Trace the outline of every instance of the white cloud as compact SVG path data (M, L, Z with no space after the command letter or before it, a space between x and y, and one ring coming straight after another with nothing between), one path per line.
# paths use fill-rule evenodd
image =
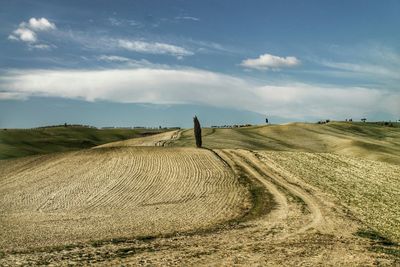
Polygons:
M19 38L11 34L11 35L8 36L8 39L11 40L18 41L19 39Z
M142 25L142 24L134 20L122 19L111 17L108 18L109 23L113 26L123 26L127 25L130 26L141 27Z
M102 55L97 57L97 59L101 61L114 62L128 62L132 60L129 58L119 56L111 55Z
M300 64L300 60L299 60L295 57L290 56L288 57L282 57L276 56L269 54L264 54L257 57L259 58L253 59L246 59L242 61L240 65L247 68L251 68L261 70L266 70L271 69L275 70L277 69L296 66Z
M27 98L23 93L13 92L1 92L0 90L0 100L25 100Z
M154 64L145 59L137 60L125 57L118 56L114 55L101 55L96 57L97 60L100 61L117 64L118 66L129 67L133 67L137 68L142 67L166 67L158 64Z
M183 68L142 68L91 70L49 70L9 71L0 76L0 89L3 93L3 97L9 95L15 98L19 96L51 96L78 99L84 99L88 101L102 100L135 103L174 104L180 103L206 105L248 110L265 114L290 118L299 119L309 116L324 118L339 118L363 116L373 113L384 112L397 116L400 112L400 92L395 92L359 87L335 87L300 84L290 84L278 86L255 83L251 81L227 75L197 69Z
M13 40L17 40L29 43L33 43L37 42L37 33L35 32L42 31L47 31L56 29L56 28L55 24L50 22L45 18L35 19L37 18L31 18L30 17L29 22L21 22L19 26L16 30L12 31L14 32L8 36L8 39ZM47 45L43 44L39 44L37 48L42 49L47 48L45 49L51 48Z
M348 71L354 73L383 77L391 78L399 80L400 78L399 70L400 70L399 66L395 67L396 66L391 66L391 68L382 65L372 64L364 63L366 64L357 64L345 62L339 62L321 61L320 64L324 66L340 70Z
M37 41L37 37L36 33L29 29L25 28L19 28L13 32L13 34L8 37L9 39L14 40L20 40L24 42L28 42L33 43Z
M45 31L52 30L56 29L56 28L55 24L50 22L45 18L42 18L44 17L38 19L34 18L30 18L27 26L31 29L35 31ZM25 26L25 24L23 21L23 26Z
M115 26L119 26L123 23L121 21L115 18L110 17L109 19L108 19L111 25Z
M180 20L189 20L196 21L200 21L200 19L196 17L188 16L177 16L179 17L175 17L175 19Z
M155 42L133 41L129 40L119 39L118 42L118 46L127 50L133 51L141 53L160 54L166 54L173 55L178 57L194 55L192 54L194 53L182 47L164 43Z
M36 45L32 45L31 47L36 49L45 50L50 50L52 46L45 44L34 44Z

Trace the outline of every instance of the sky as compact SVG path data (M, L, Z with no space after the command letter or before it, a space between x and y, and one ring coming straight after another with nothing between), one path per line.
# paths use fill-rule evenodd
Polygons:
M0 0L0 128L26 128L68 122L104 126L171 126L190 127L195 114L206 126L242 123L262 124L267 116L274 123L301 121L359 119L396 121L400 119L400 1L328 1L235 1L231 0L173 1L101 1L42 1Z

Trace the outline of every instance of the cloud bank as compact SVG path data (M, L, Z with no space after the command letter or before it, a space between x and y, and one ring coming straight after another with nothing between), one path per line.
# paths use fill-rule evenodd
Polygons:
M242 61L240 65L244 67L249 68L261 70L266 70L271 69L275 70L283 68L292 67L296 66L300 64L300 60L299 60L295 57L290 56L288 57L282 57L276 56L269 54L262 54L264 55L260 55L258 58L252 59L246 59Z
M83 99L89 101L104 100L127 103L182 104L194 104L247 110L264 114L296 119L301 119L306 117L325 118L341 118L365 116L375 113L387 113L397 117L400 113L400 93L359 87L342 88L302 84L272 85L255 83L248 80L218 73L190 68L127 68L125 69L78 70L50 70L8 71L0 76L0 99L14 98L26 98L32 96L43 96L60 97L74 99ZM113 60L122 60L118 58L109 58Z

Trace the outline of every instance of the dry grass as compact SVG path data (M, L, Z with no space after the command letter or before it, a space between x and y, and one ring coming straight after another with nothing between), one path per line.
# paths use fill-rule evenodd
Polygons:
M319 153L323 152L327 152L375 160L383 161L400 165L400 127L388 127L376 124L362 123L355 123L333 122L328 124L322 125L306 123L293 123L281 125L269 125L227 129L217 129L203 128L203 146L210 148L235 148L255 150L292 151L315 152ZM194 141L193 130L191 129L182 132L181 138L173 142L172 145L177 146L195 146Z
M389 238L400 243L400 166L381 162L365 160L345 156L326 153L277 152L262 152L258 154L263 156L265 160L271 160L278 166L292 175L301 179L311 185L319 188L335 197L338 202L346 206L359 218L370 227Z
M249 151L232 149L214 151L233 168L236 174L250 179L265 188L274 199L273 209L251 217L251 221L240 221L212 231L201 231L188 234L182 233L161 238L147 239L118 239L114 242L85 243L78 247L40 252L6 254L0 260L0 265L35 264L77 265L122 266L290 266L397 266L400 258L395 255L398 251L396 246L378 245L375 250L370 248L374 241L355 234L362 226L318 188L311 190L309 185L287 173L268 158L267 164L263 163L263 159ZM186 223L191 223L191 219L187 219ZM218 209L217 202L214 208ZM211 170L210 165L206 169Z
M373 125L334 123L328 125L296 124L235 129L205 129L203 139L207 147L229 147L234 149L214 149L138 147L131 146L193 146L191 131L182 132L172 132L141 139L112 143L107 146L80 152L57 154L0 162L0 264L45 264L54 263L60 265L125 265L236 266L397 266L400 262L399 246L386 240L381 234L395 241L399 241L400 171L399 165L360 159L365 158L399 163L399 130ZM38 249L19 253L16 248L36 247ZM319 152L327 151L354 156L358 158ZM44 249L40 247L60 244L65 246ZM232 219L230 224L213 226ZM292 151L298 152L266 151L262 149ZM79 242L78 246L64 245ZM251 194L241 185L246 184Z
M171 131L154 135L149 136L140 138L134 138L126 140L113 142L101 145L96 147L96 148L103 147L122 147L143 146L164 146L165 144L170 142L175 139L179 138L180 132L179 130L174 130L176 131Z
M37 156L0 162L0 248L4 250L51 246L118 237L155 236L168 233L202 228L234 218L240 215L247 204L243 199L247 194L245 190L234 177L232 172L211 151L190 148L123 147L125 148L104 148L42 156Z

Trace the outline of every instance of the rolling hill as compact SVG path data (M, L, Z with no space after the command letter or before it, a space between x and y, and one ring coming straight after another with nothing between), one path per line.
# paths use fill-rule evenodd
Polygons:
M0 161L0 265L103 265L208 266L258 265L267 266L397 266L400 262L399 199L400 171L399 157L400 128L371 123L354 123L333 122L323 125L299 123L219 129L203 128L203 149L194 148L193 129L171 131L143 137L111 142L83 150L30 156ZM58 142L62 143L63 135L56 135Z
M93 147L99 145L110 142L146 136L159 133L166 130L158 129L99 129L91 127L78 126L45 127L28 129L0 129L0 159L17 158L17 157L55 152L70 151Z
M241 215L246 205L246 190L238 181L230 170L210 151L191 148L127 147L102 148L27 157L14 160L0 160L0 249L33 248L65 245L120 237L157 236L174 232L179 232L208 227Z
M333 122L326 124L294 123L279 125L272 125L256 126L237 128L202 128L203 142L204 146L211 149L220 148L237 148L253 150L290 151L313 152L328 152L352 156L398 164L400 164L400 128L398 124L394 124L394 127L390 127L376 123L362 123ZM193 129L182 131L181 138L171 143L174 146L187 146L192 147L195 145L194 140Z

